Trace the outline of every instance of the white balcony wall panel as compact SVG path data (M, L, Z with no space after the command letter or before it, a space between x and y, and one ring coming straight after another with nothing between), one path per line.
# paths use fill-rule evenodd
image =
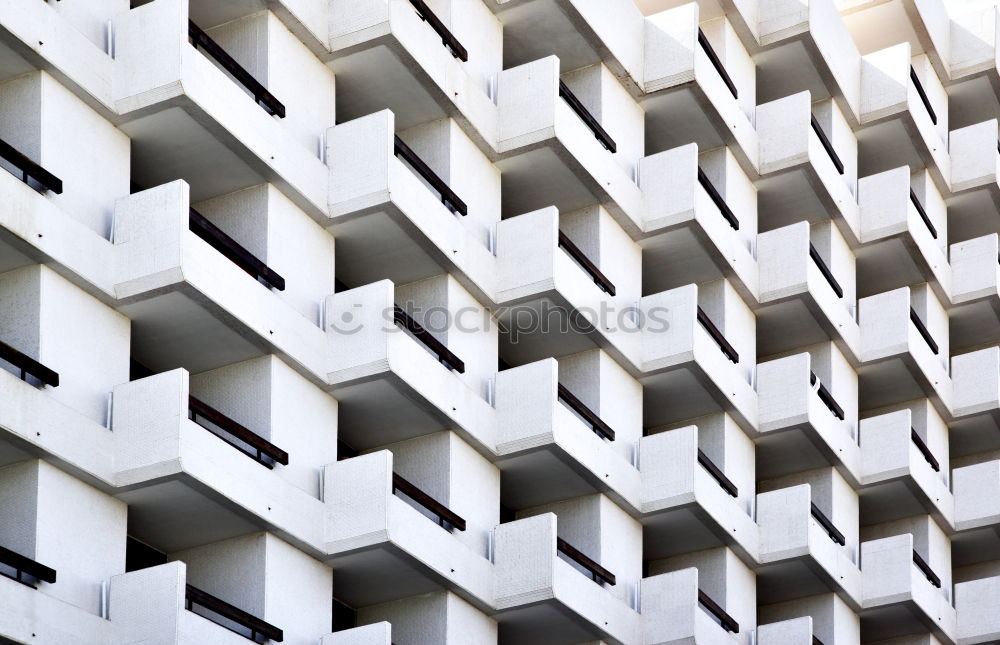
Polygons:
M324 635L320 641L320 645L392 645L392 624L385 621L369 624Z
M360 632L354 636L360 640L343 641L344 643L382 645L381 641L375 640L391 627L392 638L403 642L426 643L485 645L496 643L498 629L497 622L451 592L435 592L363 608L358 612L357 623L364 626L351 631ZM340 641L328 637L322 645L339 645ZM361 629L369 630L362 634Z

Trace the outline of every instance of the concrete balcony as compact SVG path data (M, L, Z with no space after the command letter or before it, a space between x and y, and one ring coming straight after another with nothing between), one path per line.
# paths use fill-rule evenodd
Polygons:
M506 506L519 509L537 506L593 492L604 493L623 506L641 510L641 475L624 453L634 452L637 438L617 431L559 381L559 367L552 358L501 371L497 377L497 464L503 471L517 475L505 478L502 495Z
M608 587L615 582L614 573L607 571L578 551L557 536L557 518L552 512L498 525L495 534L495 618L512 642L531 644L579 642L581 638L618 644L641 642L642 617L633 607L614 595ZM545 633L537 631L538 624L545 624Z
M955 392L954 405L955 420L951 427L952 453L959 456L1000 448L1000 347L992 347L954 356L952 360L953 383Z
M948 153L948 100L946 91L926 56L914 55L908 43L901 44L868 54L862 58L861 129L858 135L861 174L866 175L882 172L898 166L903 160L912 168L926 167L940 193L948 194L951 183L951 159Z
M760 436L758 440L757 455L762 476L773 477L808 468L834 466L850 482L860 482L861 454L857 443L855 427L857 412L848 406L847 400L856 400L856 393L851 393L848 381L837 380L832 386L816 376L812 357L809 352L761 363L757 369L758 393L760 404Z
M639 166L639 182L643 189L644 237L641 241L643 256L643 289L646 294L723 277L728 280L746 302L758 300L758 272L754 249L757 231L757 214L754 195L746 174L739 170L734 157L728 150L712 150L700 155L697 144L689 144L643 158Z
M642 298L639 312L645 322L642 328L642 383L644 387L644 426L649 427L663 426L721 411L728 412L748 433L757 428L757 394L749 383L755 357L755 337L746 333L753 328L752 316L729 296L738 299L728 286L723 283L709 286L690 285ZM705 307L701 307L701 298L706 298ZM708 299L715 301L708 307Z
M825 593L760 607L759 619L762 624L758 630L758 644L763 645L821 645L833 643L843 643L851 645L859 645L861 641L859 616L835 593Z
M325 501L330 517L325 538L327 559L337 572L334 596L353 607L364 607L448 588L483 610L489 608L493 595L493 566L487 556L485 543L474 549L453 533L466 528L463 508L447 508L402 482L394 472L394 454L384 450L330 464L324 472ZM384 580L393 580L391 585L384 584Z
M861 420L862 488L860 492L862 521L866 524L876 524L925 513L934 516L941 526L956 527L956 502L948 486L948 469L949 457L946 432L919 432L915 429L916 415L909 408ZM932 410L925 410L923 416L934 414Z
M859 182L859 204L861 212L861 241L864 245L856 251L860 273L863 277L864 290L859 295L863 297L922 282L929 282L940 301L948 303L952 297L952 270L947 258L948 221L946 204L929 180L926 171L912 176L909 167L905 166L862 178Z
M284 286L283 277L205 218L192 214L188 185L181 180L124 198L116 204L114 248L115 276L114 289L118 309L133 321L132 350L134 358L157 372L182 366L196 373L273 352L283 356L304 373L320 378L325 374L324 356L325 336L318 325L319 309L313 302L302 302L303 291L298 291L298 301L288 302L275 289ZM327 289L312 276L302 276L310 281L314 296ZM221 222L231 206L216 203ZM256 242L268 235L259 228L252 234ZM309 319L293 305L304 307ZM192 337L190 330L198 329L200 333ZM324 251L319 251L318 260L322 262Z
M381 281L332 295L327 299L325 319L331 332L328 339L327 387L340 403L340 437L355 449L364 450L446 429L454 429L468 442L488 452L496 449L495 411L487 400L486 374L495 375L495 363L487 366L478 335L463 341L459 332L438 339L441 333L428 331L408 315L402 316L396 313L397 288L390 281ZM477 349L459 355L464 342L475 342ZM449 295L448 309L462 307ZM455 294L450 281L443 291ZM473 363L470 359L484 360L483 364Z
M388 622L379 622L325 635L320 641L320 645L392 645L392 625Z
M426 16L408 0L353 0L331 2L328 15L332 56L330 66L337 76L337 120L342 122L388 108L395 114L400 130L446 117L455 118L485 154L495 154L498 113L494 101L502 65L502 26L482 2L477 1L461 8L452 5L432 4L424 9ZM434 10L449 8L439 16Z
M320 138L333 123L333 74L270 13L212 31L238 59L263 55L261 68L223 70L210 57L213 46L224 47L189 21L188 0L156 0L119 15L112 23L116 38L116 58L114 66L114 107L122 115L120 127L133 143L133 182L148 187L181 178L190 183L195 202L261 183L273 183L305 212L321 222L326 213L328 169L321 159ZM262 51L241 49L253 42L274 43ZM262 40L248 37L261 28L271 36ZM265 88L256 78L271 78L271 86ZM196 34L197 49L189 41L189 33ZM277 118L286 112L283 101L288 101L288 119ZM295 79L310 78L307 84Z
M949 313L952 332L952 349L960 349L969 346L972 338L977 339L975 344L1000 342L1000 284L1000 245L997 233L984 236L951 245L951 264L953 280L952 300L954 304Z
M1000 575L955 584L955 610L957 614L957 644L962 645L974 645L991 642L1000 638L1000 621L992 602L1000 591Z
M906 287L861 299L859 303L859 319L861 330L861 357L863 364L858 372L866 397L862 404L866 410L924 397L929 398L943 417L950 419L952 412L952 383L949 371L949 341L947 331L947 315L927 285Z
M699 441L707 443L716 433L701 432L698 427L689 426L644 437L641 442L643 535L644 541L643 557L647 560L655 560L721 546L729 546L748 566L755 564L758 558L758 527L750 515L754 487L753 472L747 465L753 462L752 447L748 439L740 445L733 436L731 450L726 450L728 474L699 447ZM733 431L742 433L732 424Z
M1000 155L996 141L998 137L997 119L986 121L954 130L950 133L949 152L953 162L952 167L951 184L954 194L948 201L949 215L951 226L951 240L962 241L1000 231L989 215L995 213L1000 200Z
M955 566L967 567L975 572L977 564L983 566L987 572L992 571L989 561L995 559L1000 540L995 528L1000 521L1000 507L995 496L1000 490L1000 462L994 459L957 468L953 472L953 490L955 498L955 528L959 531L952 536L952 549ZM962 632L962 604L963 596L960 583L956 588L956 607L959 611L959 628ZM986 584L985 580L978 580L975 584Z
M756 92L754 63L726 18L715 19L700 23L700 9L697 3L691 2L647 17L645 23L645 49L642 106L646 113L646 134L650 152L658 152L693 142L705 150L723 146L729 147L745 173L755 175L758 164L758 138L753 124Z
M862 595L862 575L856 563L857 536L844 535L840 529L849 530L854 528L846 518L830 517L813 502L812 489L808 483L757 494L757 521L760 526L760 565L757 569L758 579L758 592L764 602L782 602L823 590L835 593L855 611L860 607Z
M498 102L500 116L499 133L500 160L495 163L503 174L503 207L505 215L515 215L554 205L562 212L570 212L598 203L604 206L625 231L635 236L642 228L642 194L627 166L642 157L641 151L631 151L632 159L623 158L629 151L613 152L617 147L616 133L605 129L592 112L596 97L588 97L586 104L560 80L560 60L554 56L504 70ZM587 71L599 87L615 82L605 68ZM635 115L641 125L641 112Z
M760 259L760 306L756 312L762 340L760 354L771 355L830 339L835 342L844 354L857 363L860 349L860 332L853 313L856 308L855 279L853 256L834 227L819 225L812 227L806 222L800 222L758 235L757 249ZM818 247L825 248L822 254Z
M862 569L864 600L861 616L874 638L887 638L916 631L930 631L944 643L956 643L956 610L950 603L948 590L941 588L942 581L922 556L914 550L913 534L906 534L864 542L862 546Z
M702 591L699 585L699 569L692 567L644 578L642 582L643 600L642 627L644 643L663 645L679 645L683 643L712 644L736 644L746 642L746 634L752 632L752 626L738 624L714 601Z
M757 106L757 128L761 143L760 160L761 181L757 183L758 193L758 212L768 216L760 218L760 229L768 230L807 219L811 223L833 220L850 247L856 246L860 236L860 214L855 196L857 179L857 141L845 118L831 101L813 102L810 92L801 92Z
M265 528L298 545L318 552L323 545L322 506L316 487L316 466L311 475L281 472L286 464L324 459L324 451L319 443L311 442L310 450L287 452L278 444L278 436L261 436L272 429L259 427L238 429L232 426L232 419L192 402L188 372L178 369L121 385L115 389L112 425L116 442L115 478L116 496L130 505L130 533L169 553ZM212 517L214 522L190 522L191 517ZM202 397L213 393L211 384L202 384ZM333 460L327 440L326 458Z
M959 128L993 118L1000 117L992 98L994 90L1000 80L1000 66L998 62L997 36L1000 32L996 29L1000 16L993 5L956 12L951 16L950 51L950 71L954 84L949 88L950 102L949 117L953 128Z
M319 645L389 645L393 642L428 643L468 643L478 645L498 642L498 627L495 620L455 594L447 591L441 591L358 609L355 622L357 627L328 635L321 641Z

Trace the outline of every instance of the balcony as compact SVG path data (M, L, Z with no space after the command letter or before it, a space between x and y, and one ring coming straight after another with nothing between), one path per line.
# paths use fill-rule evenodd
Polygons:
M575 549L559 537L556 531L557 519L551 512L501 524L496 529L494 558L495 564L496 618L507 637L517 642L528 642L537 637L537 620L546 620L546 639L550 642L570 642L577 638L595 638L616 642L640 642L641 616L628 604L613 594L613 584L620 581L600 564ZM527 565L538 574L525 584L523 573ZM595 582L584 582L583 575Z
M10 364L20 375L20 380L28 382L29 376L43 385L54 387L59 386L59 374L5 343L0 342L0 360Z
M33 161L5 141L0 138L0 167L4 167L16 177L20 175L21 180L27 185L41 192L49 191L60 195L63 191L63 184L61 180L38 164Z
M188 411L188 418L196 423L202 418L202 426L248 456L269 469L273 469L275 463L284 465L288 465L288 454L284 451L202 401L193 396L189 396Z
M196 607L202 610L207 610L212 616L206 618L238 633L245 629L249 634L248 639L254 642L258 642L258 637L279 642L283 641L283 631L276 627L230 604L187 583L185 590L185 608L189 611L204 615L201 611L195 612ZM236 628L231 627L234 623Z
M819 101L813 104L810 92L801 92L757 106L757 128L761 138L760 171L763 179L758 184L758 213L768 213L766 222L761 216L761 229L771 229L805 220L816 223L832 220L850 247L856 246L860 236L860 215L855 195L857 187L857 142L845 118L832 101Z
M758 442L757 455L762 477L774 477L811 468L833 465L851 483L860 482L861 455L855 437L856 410L845 410L836 397L857 399L857 384L845 379L836 381L832 392L812 370L813 359L808 352L762 363L758 367L758 394L760 402L760 430L762 435ZM843 358L834 356L833 362L848 367Z
M949 460L947 433L944 424L928 404L923 402L924 410L908 408L868 418L861 421L862 488L860 492L862 523L876 524L924 513L933 515L942 526L955 526L956 518L955 500L949 487L948 472L942 472L941 464L947 464ZM913 425L918 417L928 419L922 434ZM928 445L928 439L934 447L933 451Z
M949 599L951 589L943 589L941 580L924 557L914 550L913 534L900 535L864 542L862 546L864 601L861 616L875 638L886 638L918 630L931 632L945 642L955 642L956 628L956 612Z
M655 153L694 141L702 149L729 146L745 173L755 174L758 161L758 138L753 124L755 85L754 63L747 51L738 44L740 40L728 20L714 20L706 24L707 35L700 24L701 10L697 4L690 3L653 14L646 18L642 106L646 113L648 152ZM715 49L712 42L725 43L724 58Z
M644 559L654 560L727 545L749 566L755 564L759 555L758 529L750 514L750 505L753 492L753 470L746 465L753 463L752 446L731 419L719 414L711 423L706 420L702 428L690 426L653 434L642 438L640 448L642 459L642 495ZM700 436L706 443L721 432L725 438L726 473L698 445ZM683 545L670 538L684 534Z
M953 456L961 456L1000 448L1000 365L1000 349L996 346L956 355L952 359L953 386L955 395L953 401L955 420L951 425L950 434Z
M806 221L790 225L758 235L757 249L760 260L760 308L756 311L761 340L760 355L771 355L829 340L834 341L843 354L856 363L860 349L859 328L852 315L856 305L853 255L835 228L829 225L811 227ZM816 244L825 247L822 254Z
M976 338L975 344L1000 342L1000 288L1000 245L997 233L952 244L950 253L953 282L952 295L953 306L949 313L953 351L965 348Z
M1000 618L994 609L992 601L1000 591L1000 575L961 582L955 585L955 608L957 615L957 642L963 645L968 645L991 642L1000 638Z
M735 635L740 633L741 625L721 606L699 587L699 569L692 567L644 578L642 582L644 642L653 643L693 642L700 643L733 643L740 642ZM744 633L754 629L743 625Z
M864 297L912 284L928 282L939 299L946 302L952 298L952 271L947 258L948 220L947 207L925 171L912 176L910 168L905 166L862 178L859 182L859 205L861 213L861 240L865 245L856 250L860 280L864 287L859 296Z
M485 7L475 7L478 11L452 11L438 15L422 0L363 0L359 2L332 4L329 10L331 66L337 77L337 121L351 120L382 109L390 109L396 116L400 130L447 117L457 120L484 154L495 153L497 110L491 98L496 92L496 75L501 74L502 27Z
M856 641L860 630L860 620L852 609L836 594L826 593L760 607L760 622L764 623L758 629L758 644L763 645L821 645Z
M283 291L285 287L285 279L269 267L197 211L191 207L189 211L189 230L207 243L251 276L268 287Z
M57 575L55 570L42 564L4 547L0 546L0 574L34 589L39 581L52 584L56 582Z
M988 103L996 82L1000 80L1000 68L997 63L997 35L995 31L997 13L994 7L989 6L950 14L951 24L949 65L954 97L949 107L949 119L953 128L959 128L999 116L995 108Z
M802 484L757 494L757 520L761 528L760 567L758 571L758 597L762 603L783 602L810 594L809 590L823 589L835 593L856 612L861 603L862 575L856 563L857 541L856 535L849 539L822 509L813 501L811 485ZM834 510L844 515L851 504L850 500L837 497ZM852 519L841 517L840 526L847 527L852 523Z
M466 531L466 521L439 502L394 471L392 475L392 494L401 493L429 512L437 517L438 525L447 529L451 527L460 531Z
M948 362L949 352L947 329L947 317L927 284L917 287L906 287L861 299L859 303L859 321L861 329L861 357L863 364L858 372L866 397L862 402L863 408L870 409L924 397L930 398L941 415L947 419L951 416L952 388ZM922 309L922 315L917 313L915 307Z
M998 133L997 118L953 130L949 137L949 153L953 161L951 180L951 188L954 194L948 201L949 218L952 225L949 240L962 241L1000 231L1000 227L989 216L995 214L1000 198L1000 152L997 145Z
M972 572L974 577L981 570L977 566L988 567L987 563L996 559L995 555L1000 539L995 528L1000 519L1000 507L997 502L1000 491L1000 462L993 459L954 469L952 476L954 497L954 525L958 532L952 536L953 565L956 570L961 566ZM956 608L962 597L956 585Z
M698 285L690 285L643 298L640 305L643 318L647 323L642 330L642 364L644 392L644 423L646 427L655 427L720 411L728 412L740 425L749 430L757 427L757 395L749 385L749 365L755 356L752 316L741 308L742 300L726 297L724 306L715 316L724 315L725 330L719 328L712 316L707 314L701 305ZM706 297L732 292L727 283L701 285ZM661 324L664 312L670 312L669 328L664 330ZM734 336L749 329L751 335Z

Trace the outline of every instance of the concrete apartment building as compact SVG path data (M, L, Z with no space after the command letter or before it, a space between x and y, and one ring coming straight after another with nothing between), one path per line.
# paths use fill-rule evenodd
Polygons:
M1000 641L1000 11L922 0L0 0L0 283L0 642L30 645L242 645L248 640L299 645L861 645L967 645Z

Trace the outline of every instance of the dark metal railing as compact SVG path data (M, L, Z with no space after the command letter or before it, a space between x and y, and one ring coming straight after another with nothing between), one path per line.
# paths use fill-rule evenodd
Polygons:
M190 231L206 242L247 273L256 279L264 281L267 285L278 290L285 290L285 279L269 267L223 231L193 208L189 208L189 227Z
M26 376L30 375L36 378L45 384L55 387L59 386L59 374L16 349L0 341L0 358L20 369L20 378L26 381Z
M251 93L257 104L273 115L284 118L286 114L285 106L279 101L258 81L217 43L192 21L189 20L188 34L195 48L201 47Z
M815 504L811 502L811 516L823 527L834 542L843 546L846 542L845 536L838 530L832 522Z
M461 374L466 370L463 362L441 342L425 329L400 307L394 306L394 322L409 332L436 355L441 363Z
M911 65L909 76L918 94L934 125L937 125L937 117L923 86L916 73L914 68Z
M190 612L196 604L226 620L234 623L249 630L250 634L247 638L257 643L258 636L278 642L283 641L283 631L267 622L241 609L187 583L185 595L185 606ZM240 635L245 635L223 623L212 621Z
M571 91L561 79L559 82L559 96L563 98L571 108L590 129L605 148L614 154L617 150L616 143L593 116L590 112Z
M467 51L458 40L444 24L427 6L424 0L410 0L421 19L429 24L432 28L441 38L444 45L449 48L453 56L464 62L468 61L468 55Z
M826 280L839 298L843 298L844 293L842 288L834 276L831 270L812 243L810 243L809 250L810 257L815 263Z
M734 213L725 201L719 192L709 179L702 169L698 166L698 181L708 194L710 198L730 225L735 230L739 230L739 222Z
M738 98L737 88L726 70L722 62L708 40L703 32L699 27L697 40L699 44L704 50L713 66L719 74L726 85L734 97Z
M57 194L61 194L63 190L63 185L61 180L17 150L6 142L0 139L0 157L7 161L21 172L21 179L25 184L29 184L29 178L33 179L45 188ZM11 172L14 176L18 174Z
M25 574L39 581L50 583L56 583L56 571L25 556L0 546L0 564L15 570L15 575L11 576L0 570L0 574L27 586L34 587L31 581L24 578Z
M735 633L739 633L739 624L719 605L713 600L703 591L699 588L698 593L698 601L712 616L716 618L725 631Z
M557 537L557 551L562 553L568 558L588 571L594 581L600 584L602 581L612 585L616 585L616 579L615 575L582 553L563 539Z
M845 415L843 410L826 387L820 381L817 392L820 399L837 418L841 420L845 420ZM815 386L818 380L814 372L810 372L810 384Z
M912 307L910 309L910 319L923 339L928 345L934 354L939 354L939 348L937 344L933 339L928 329Z
M394 141L394 154L405 162L436 191L440 194L441 201L447 208L464 216L468 214L468 207L446 183L404 142L396 135Z
M844 165L835 150L830 140L821 127L815 115L811 115L811 126L829 156L840 174L845 174Z
M939 472L940 468L939 462L936 459L931 452L929 448L919 434L911 426L911 439L926 460L931 466L934 471Z
M913 550L913 562L924 575L930 583L939 589L941 586L941 581L925 560L918 554L916 550Z
M614 285L583 252L569 238L565 233L559 230L558 239L558 246L564 249L592 278L597 285L604 291L612 296L616 296L616 289Z
M909 192L911 202L912 202L921 218L929 230L935 240L938 238L938 234L925 209L917 197L915 193L911 188Z
M557 391L557 397L567 404L571 409L584 419L591 427L594 432L598 435L612 441L615 439L615 431L595 413L574 395L562 384L558 384Z
M815 636L812 636L812 645L824 645L824 643L819 639Z
M401 492L426 509L437 516L439 525L443 527L448 524L461 531L466 531L466 521L455 513L403 477L394 472L392 478L392 493Z
M697 320L718 345L723 353L732 363L739 363L739 357L737 352L700 306L697 306Z
M273 468L273 464L264 458L265 456L278 463L285 465L289 463L288 454L268 441L202 401L193 396L189 396L189 418L196 423L199 417L209 422L225 433L216 435L240 451L268 468ZM212 432L213 428L198 424ZM242 444L232 440L229 436L238 440Z
M700 448L697 452L697 461L719 484L727 493L733 497L738 497L738 488L708 457Z

